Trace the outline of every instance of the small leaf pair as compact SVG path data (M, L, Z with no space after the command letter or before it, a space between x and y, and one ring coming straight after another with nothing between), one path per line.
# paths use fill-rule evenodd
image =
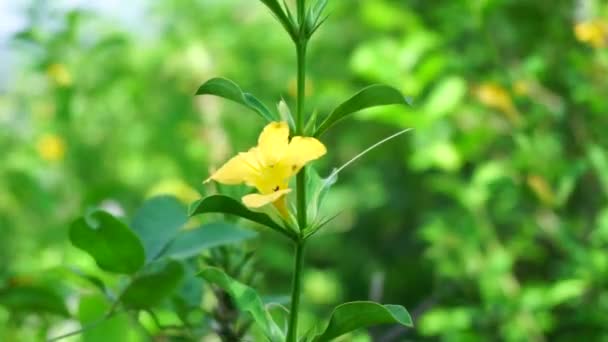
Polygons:
M373 85L363 89L337 107L317 126L317 116L313 114L306 126L306 131L312 136L319 137L335 124L352 114L362 110L378 106L395 105L411 105L411 99L403 96L400 91L392 87L385 85ZM281 119L267 108L263 103L250 93L243 92L239 86L232 81L222 78L214 78L201 85L195 95L212 95L221 97L238 103L254 111L267 122L277 121Z

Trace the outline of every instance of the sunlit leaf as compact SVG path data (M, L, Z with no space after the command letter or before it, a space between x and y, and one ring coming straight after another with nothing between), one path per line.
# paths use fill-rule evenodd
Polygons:
M85 295L80 297L78 309L78 317L83 327L88 327L79 336L83 342L131 341L141 341L142 337L137 329L134 330L127 313L116 314L111 317L106 316L111 304L101 295L96 294L94 295Z
M224 245L237 243L254 237L258 234L253 231L240 228L234 224L220 222L203 225L199 228L185 231L180 233L163 255L176 259L186 259L200 254L203 250Z
M154 260L168 245L172 241L176 238L180 229L188 220L187 210L175 197L163 196L161 197L156 197L146 201L140 209L136 213L132 223L132 227L143 243L146 254L147 261Z
M116 273L131 274L137 271L143 266L145 259L144 249L142 243L132 230L120 221L108 213L101 211L92 212L88 217L82 217L76 220L71 226L69 232L69 236L73 245L86 252L94 258L98 266L103 270Z
M278 121L278 117L277 119L264 104L251 94L242 91L240 87L237 84L230 80L222 78L214 78L201 85L195 95L215 95L235 102L247 107L255 112L268 122Z
M151 269L135 277L122 294L119 300L129 307L138 308L149 308L159 304L173 293L178 287L184 275L184 269L182 264L177 261L172 260L158 265L152 265Z
M351 302L340 305L334 309L327 326L323 331L315 336L311 341L318 342L330 341L333 339L355 330L383 324L397 324L409 327L413 327L413 323L410 315L404 307L397 305L382 305L378 303L362 301L360 302Z
M408 105L412 102L408 98L404 97L400 91L392 87L385 85L372 85L362 90L333 110L328 116L320 125L314 135L317 137L321 136L327 130L332 126L349 115L364 109L380 106L389 105Z

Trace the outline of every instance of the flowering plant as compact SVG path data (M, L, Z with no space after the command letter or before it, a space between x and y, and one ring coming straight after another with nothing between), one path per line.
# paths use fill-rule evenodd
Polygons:
M252 94L244 92L235 82L221 78L214 78L201 85L196 94L218 96L238 103L257 113L266 123L255 146L229 159L206 179L204 183L215 182L227 185L244 184L257 190L238 199L220 194L206 197L192 204L188 215L174 198L158 197L146 202L129 226L104 211L96 211L75 221L70 230L72 244L91 255L102 270L127 276L126 284L115 294L104 289L112 303L103 320L123 311L148 314L160 329L173 329L182 337L194 339L202 335L199 330L205 319L191 320L192 313L200 309L200 295L193 300L180 292L185 282L200 289L203 285L192 281L193 276L211 286L219 305L211 312L205 312L217 323L210 327L226 341L244 340L249 334L249 327L254 324L263 338L269 341L328 341L357 329L380 324L396 324L412 326L412 320L405 307L365 301L345 303L335 308L327 323L321 323L305 334L298 330L301 295L301 277L304 264L304 252L309 239L333 218L320 215L324 196L345 167L379 145L407 131L403 130L375 144L335 170L325 179L318 176L311 163L329 152L320 137L336 123L362 109L379 106L408 104L408 100L397 89L383 85L373 85L365 88L338 106L321 120L316 114L308 116L305 111L306 51L311 38L327 18L324 13L328 0L318 0L311 4L304 0L298 0L295 16L286 2L282 5L276 0L261 0L271 11L293 41L297 57L297 91L295 115L282 103L280 113L274 113ZM255 290L247 285L247 266L250 256L225 245L252 238L256 233L235 227L231 221L208 223L197 229L181 229L190 217L213 213L234 216L258 223L275 231L293 243L295 252L290 310L277 303L265 304ZM169 297L183 324L169 327L162 325L154 313L154 307L159 305ZM210 247L221 248L204 259L204 265L197 264L194 258Z

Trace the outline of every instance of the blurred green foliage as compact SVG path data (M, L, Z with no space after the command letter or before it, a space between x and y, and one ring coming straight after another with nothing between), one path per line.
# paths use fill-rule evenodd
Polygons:
M343 211L308 249L304 289L305 327L342 300L373 299L407 306L413 312L416 329L383 327L369 331L374 341L430 340L461 341L538 341L603 340L608 338L608 136L608 5L601 0L559 1L490 0L433 1L429 0L330 1L331 16L311 45L308 110L326 115L334 106L368 83L389 83L415 99L413 108L384 108L366 111L322 136L330 153L319 164L326 174L381 138L401 128L414 127L414 132L380 148L344 172L328 196L328 210ZM62 10L39 0L26 11L27 27L8 42L14 63L0 98L0 290L0 341L34 341L69 330L74 324L62 318L66 309L84 322L95 320L107 304L100 297L80 290L83 280L65 273L67 264L95 272L94 261L68 243L67 232L72 220L93 207L131 218L146 197L167 192L188 203L216 190L203 187L201 181L230 155L251 146L264 122L237 104L192 96L203 80L225 75L272 106L282 97L292 105L295 92L294 56L288 37L260 4L245 0L160 1L130 8L138 13L134 21L116 19L119 9L109 13L86 9ZM259 285L265 295L288 294L292 251L271 234L264 234L246 247L256 251ZM133 341L143 338L129 317L117 316L103 323L108 334ZM42 299L32 306L14 307L15 295ZM87 341L104 340L92 330L80 338ZM23 292L6 295L3 291L15 287ZM346 340L370 340L362 334Z

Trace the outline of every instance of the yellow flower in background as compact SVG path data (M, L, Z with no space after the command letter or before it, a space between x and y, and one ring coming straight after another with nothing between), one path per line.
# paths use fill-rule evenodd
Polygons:
M274 122L267 125L259 136L258 145L246 152L242 152L228 161L208 179L204 182L212 180L225 184L234 185L243 183L256 188L259 193L246 195L242 199L243 203L249 208L259 208L273 202L284 216L286 212L284 198L286 194L292 191L288 186L289 179L298 173L304 165L323 156L326 152L325 146L315 138L296 136L289 140L289 128L286 122Z
M53 162L62 160L65 155L66 148L64 140L59 136L52 134L45 134L38 140L37 145L37 149L39 156L43 159L47 161Z
M189 204L200 198L200 194L196 190L180 179L170 178L171 179L166 179L156 184L148 191L147 196L150 197L169 194L174 196L182 202L186 204Z
M512 123L517 124L520 120L520 116L508 92L501 86L491 83L485 83L473 89L474 94L480 102L489 107L502 111Z
M600 48L608 46L608 22L597 19L588 21L577 23L574 28L574 32L577 39L582 42L586 43L596 48Z
M61 86L70 86L72 83L72 77L70 73L64 64L54 63L49 66L47 70L48 76L57 84Z

